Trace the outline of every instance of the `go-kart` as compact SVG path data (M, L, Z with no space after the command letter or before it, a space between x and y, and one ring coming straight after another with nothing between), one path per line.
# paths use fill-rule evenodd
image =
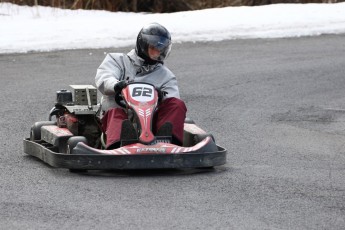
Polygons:
M158 103L160 94L153 85L145 83L129 83L116 97L116 102L122 106L128 114L130 127L135 130L138 138L130 139L122 138L120 147L113 149L106 149L105 135L101 130L101 106L97 101L97 89L91 85L71 85L72 91L66 90L57 91L57 97L55 105L50 112L48 121L38 121L31 128L30 137L24 139L24 152L40 159L51 166L61 168L67 168L73 171L129 169L162 169L185 168L209 168L225 164L227 151L216 144L213 136L200 128L190 119L186 119L184 125L184 139L182 145L173 144L171 134L157 136L152 133L152 119Z

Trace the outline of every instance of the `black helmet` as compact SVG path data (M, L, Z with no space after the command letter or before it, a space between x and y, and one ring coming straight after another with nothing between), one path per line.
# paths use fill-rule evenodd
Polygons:
M144 59L147 64L153 64L159 62L163 62L168 56L170 52L171 48L171 36L169 32L166 28L161 25L157 23L152 23L143 27L139 33L137 37L136 48L136 52L138 56ZM149 47L154 49L156 51L156 55L153 56L149 54Z

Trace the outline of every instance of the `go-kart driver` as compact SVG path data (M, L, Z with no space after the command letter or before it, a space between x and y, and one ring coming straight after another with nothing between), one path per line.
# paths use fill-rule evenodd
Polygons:
M137 36L136 47L127 54L119 53L109 53L105 58L97 70L95 81L98 90L103 94L102 101L102 109L104 112L102 119L102 128L106 135L106 149L112 149L120 147L122 122L128 117L124 110L115 101L115 94L120 92L130 81L150 83L160 90L162 98L154 117L153 124L153 133L157 133L165 124L170 122L172 125L172 131L173 143L181 145L183 141L183 128L187 110L185 104L180 98L176 77L164 64L164 60L168 57L171 49L171 36L168 30L158 23L152 23L143 27Z

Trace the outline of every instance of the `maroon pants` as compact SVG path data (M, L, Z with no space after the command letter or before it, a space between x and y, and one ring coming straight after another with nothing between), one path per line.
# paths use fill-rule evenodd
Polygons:
M177 140L181 145L183 142L183 134L184 122L186 115L187 109L184 102L182 100L175 98L166 98L163 102L159 104L153 120L153 133L156 133L159 129L164 123L169 122L173 125L173 138ZM129 118L128 117L124 110L120 108L115 108L107 110L102 119L102 128L105 133L107 138L106 143L107 148L115 143L120 141L122 121Z

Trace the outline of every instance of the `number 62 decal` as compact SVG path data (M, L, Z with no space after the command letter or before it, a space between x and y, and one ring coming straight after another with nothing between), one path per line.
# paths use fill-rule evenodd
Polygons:
M140 96L147 97L152 97L153 90L151 89L153 88L142 87L134 87L132 91L132 95L130 96L134 97L138 97Z
M133 100L141 102L146 102L150 101L154 99L154 90L155 90L154 86L147 84L142 84L139 83L135 84L130 84L129 87L130 96Z

